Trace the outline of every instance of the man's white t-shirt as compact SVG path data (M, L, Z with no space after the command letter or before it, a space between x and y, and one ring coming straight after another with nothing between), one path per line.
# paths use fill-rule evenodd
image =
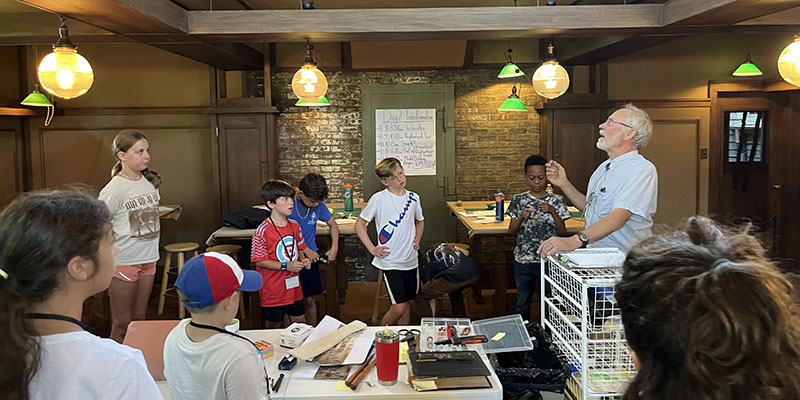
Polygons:
M114 243L119 247L119 252L115 259L116 265L133 265L153 262L159 260L159 243L160 231L159 208L160 196L159 192L146 178L142 177L136 182L120 176L114 176L100 192L99 199L106 203L112 215Z
M420 199L418 194L407 190L403 196L396 195L385 189L373 195L359 217L367 221L375 220L375 224L378 235L378 245L388 247L389 255L383 258L374 257L372 263L376 267L383 270L410 270L418 267L418 252L412 247L416 232L415 220L424 221Z
M164 347L164 374L167 380L171 398L175 400L187 399L244 400L264 400L269 399L263 360L260 353L251 343L231 335L220 333L200 342L194 342L186 335L186 327L191 320L187 318L181 321L167 336Z
M40 367L34 376L30 385L31 399L40 400L49 400L140 399L159 399L163 398L155 382L149 372L141 351L94 335L84 331L40 336L41 352Z
M590 179L586 196L587 204L585 211L586 226L589 227L609 214L616 208L626 209L632 214L624 226L605 237L589 245L589 247L615 247L626 253L638 242L650 236L653 223L653 217L657 209L658 185L658 176L655 166L634 150L599 164Z

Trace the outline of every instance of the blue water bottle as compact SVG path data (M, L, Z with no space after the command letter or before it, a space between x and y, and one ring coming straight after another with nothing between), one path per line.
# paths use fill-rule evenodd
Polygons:
M496 221L503 221L504 219L504 199L505 197L503 193L497 193L493 196L495 196L496 204L495 211L496 209Z

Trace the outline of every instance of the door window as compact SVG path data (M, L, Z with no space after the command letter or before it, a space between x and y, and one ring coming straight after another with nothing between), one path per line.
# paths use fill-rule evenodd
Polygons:
M725 162L726 166L733 164L741 165L754 164L763 164L767 158L766 155L767 146L765 145L767 137L766 127L767 125L767 111L729 111L725 113L725 145L726 155Z

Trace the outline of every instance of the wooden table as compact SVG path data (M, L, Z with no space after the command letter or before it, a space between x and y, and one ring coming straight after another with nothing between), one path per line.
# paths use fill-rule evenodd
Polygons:
M159 205L159 217L162 219L171 219L176 221L179 219L182 212L182 205L178 204L179 205Z
M477 255L480 251L480 237L496 237L495 264L493 279L493 285L495 293L494 300L494 316L508 315L506 292L507 281L506 277L508 265L503 244L505 236L509 236L508 230L511 218L506 215L503 221L493 221L486 223L478 222L482 218L462 214L468 209L477 209L488 210L487 204L493 202L481 201L467 201L459 206L453 201L445 203L450 210L467 229L472 243L472 252ZM584 218L569 218L565 223L568 234L575 234L583 229L585 222ZM507 207L510 202L505 202ZM490 216L487 220L491 220Z
M340 305L344 303L346 294L347 284L344 241L346 236L355 236L355 219L349 218L335 218L339 228L338 251L336 260L330 260L326 267L326 282L325 301L327 314L339 319L340 311ZM221 243L235 241L250 241L256 229L240 229L230 226L223 226L211 234L205 243L210 246ZM317 237L330 237L330 227L317 224ZM344 208L344 203L326 203L329 208ZM367 203L354 202L354 208L363 209Z
M489 379L493 388L481 389L438 390L417 392L407 382L407 367L405 363L399 364L398 375L398 382L390 386L377 385L377 373L375 367L369 372L364 380L358 387L357 391L337 390L337 380L303 379L293 375L307 361L299 360L297 365L291 370L287 371L278 370L278 362L288 353L288 349L279 346L281 329L271 329L269 330L243 330L238 333L253 341L264 340L274 344L274 355L264 360L269 377L277 379L280 373L285 374L280 386L277 391L271 393L271 399L276 400L301 400L312 399L345 400L349 399L398 400L410 399L415 400L483 400L502 399L503 392L501 383L485 354L479 351L482 360L490 372ZM164 380L156 382L165 400L170 400L168 381ZM398 326L391 329L406 328L415 328L419 330L419 326ZM374 383L371 387L364 382Z

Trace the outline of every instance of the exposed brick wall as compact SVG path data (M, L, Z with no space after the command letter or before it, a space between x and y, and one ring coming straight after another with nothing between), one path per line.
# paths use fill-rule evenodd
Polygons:
M529 107L529 112L498 112L498 108L510 93L513 80L501 80L496 77L497 71L493 69L472 69L467 70L441 70L378 72L337 72L326 74L329 86L326 96L333 105L326 108L295 107L296 98L292 92L290 83L293 73L276 73L272 75L273 102L281 112L277 120L280 178L295 184L306 172L318 172L328 179L331 202L343 202L342 187L346 182L354 185L356 200L364 197L362 175L373 171L362 171L361 85L366 84L452 83L454 87L455 122L456 192L460 200L491 200L494 192L501 191L508 197L528 189L521 172L526 156L540 152L539 114L532 107L538 99L527 76L517 80L521 100ZM348 274L351 280L363 280L367 254L356 255L357 245L348 244ZM466 240L466 231L459 227L458 240Z

